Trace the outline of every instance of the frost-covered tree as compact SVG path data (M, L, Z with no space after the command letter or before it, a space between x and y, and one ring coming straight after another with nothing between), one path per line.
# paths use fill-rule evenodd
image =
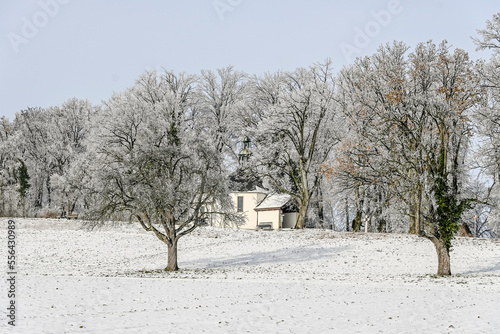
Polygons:
M18 153L16 145L17 137L13 123L3 116L0 120L0 215L12 216L15 215L18 201L16 189L15 190L17 183Z
M208 128L213 132L211 135L215 140L217 150L228 155L233 159L237 159L235 145L238 139L236 132L236 127L238 123L239 109L243 108L243 103L245 99L245 76L242 72L235 71L232 67L220 68L215 72L208 70L202 70L199 82L197 86L199 91L199 100L196 107L203 110L197 117L203 117L206 122L212 125Z
M253 113L262 120L255 132L256 153L253 159L270 187L277 191L290 194L297 200L299 207L299 212L295 228L303 228L313 195L318 191L323 175L321 170L333 147L339 140L340 119L338 119L337 106L334 100L334 80L330 60L323 64L316 64L308 68L300 68L292 72L285 72L254 79L253 96L259 104L260 111Z
M29 179L30 179L27 168L24 162L20 159L19 158L20 165L18 169L19 185L18 189L17 190L20 196L22 209L22 216L26 218L26 214L25 205L27 192L31 185L29 183Z
M140 77L135 86L122 93L116 93L104 106L97 119L99 126L94 129L92 148L96 153L95 186L100 218L105 217L114 212L127 212L147 230L155 234L168 248L168 262L166 270L178 270L177 247L180 238L196 229L203 218L210 213L210 208L220 208L227 218L232 212L232 205L226 189L226 174L223 164L223 156L219 150L210 124L204 123L196 104L195 93L196 77L184 74L147 72Z
M77 155L86 154L84 143L85 137L88 133L89 120L94 108L87 100L70 99L60 106L55 106L44 109L40 108L29 108L17 114L15 121L18 145L16 155L25 162L31 177L32 187L30 191L30 205L33 214L37 214L44 210L69 211L73 208L78 197L78 193L74 188L75 182L83 181L78 178L71 182L74 167L69 168L73 162L77 160ZM73 186L68 185L73 182Z
M345 149L339 165L340 172L366 184L383 185L391 197L404 204L417 234L427 237L435 245L438 256L438 275L447 275L451 274L449 253L452 239L462 215L470 201L464 192L466 172L463 163L470 141L472 127L470 116L476 109L481 93L475 64L471 62L465 52L458 49L451 53L445 42L437 46L429 42L418 45L413 53L406 55L408 47L402 43L383 46L372 56L357 60L354 65L342 71L340 81L340 94L351 131L356 131L358 143L354 142Z
M478 31L480 38L474 38L478 50L488 50L492 51L492 58L482 66L481 71L482 84L485 90L485 95L486 99L475 119L477 123L479 132L479 148L476 161L481 170L482 175L487 177L489 181L486 185L486 198L491 207L491 211L487 220L492 233L500 235L500 129L500 13L493 15L493 19L486 22L486 29Z
M50 122L46 125L52 129L49 135L50 141L50 145L48 149L52 161L54 161L54 170L50 177L51 199L55 207L60 208L64 214L70 214L74 211L78 201L81 197L86 183L86 165L89 160L83 159L86 155L93 156L87 150L85 141L89 133L90 127L90 121L95 109L89 101L72 98L65 102L59 107L53 107L46 109L50 116Z
M359 231L362 223L374 223L378 219L383 226L385 204L400 193L411 193L405 187L408 178L415 177L419 173L411 170L419 169L418 161L412 157L406 156L406 160L401 159L394 154L387 142L395 137L385 136L396 129L389 124L398 120L401 113L399 109L392 110L387 101L391 98L396 98L396 93L405 81L405 62L404 55L408 48L403 43L397 43L390 48L380 50L375 56L357 60L354 65L346 68L339 75L338 99L347 120L346 135L336 152L336 159L327 170L327 174L334 177L336 185L344 189L352 189L354 202L356 210L352 223L353 231ZM372 210L369 198L377 199L377 210ZM406 141L402 141L399 145L408 145Z
M16 131L18 131L18 157L25 161L31 180L31 186L28 197L29 199L28 206L30 215L35 215L41 211L43 207L51 205L51 196L52 188L50 184L50 179L56 168L56 163L52 158L49 149L53 144L49 134L55 130L51 127L50 118L50 114L45 109L37 107L31 107L16 114L15 123Z
M478 50L484 50L488 49L494 51L495 55L498 55L500 52L500 12L493 15L492 20L487 20L486 25L486 29L482 29L477 31L481 38L473 38Z

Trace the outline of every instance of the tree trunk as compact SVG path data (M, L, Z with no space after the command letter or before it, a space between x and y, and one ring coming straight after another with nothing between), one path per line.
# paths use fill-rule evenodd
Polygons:
M318 188L318 193L317 191L318 199L316 205L318 213L318 217L321 228L324 228L324 213L323 196L322 192L320 188Z
M361 192L359 187L355 189L356 213L356 215L354 220L353 221L352 227L354 232L359 232L361 227L362 211L363 211L364 201L364 197L365 193L364 188L361 188Z
M52 197L51 199L52 191L50 183L50 175L48 175L46 180L47 198L47 204L50 208Z
M466 222L462 222L460 229L459 234L461 237L473 237L473 235L467 223Z
M42 208L43 204L43 182L42 184L37 186L37 190L35 203L34 204L35 210L35 215L36 215L38 211Z
M346 221L346 232L350 231L349 230L349 221L350 223L349 214L348 199L346 196L345 201L345 205Z
M309 186L307 180L307 176L302 158L299 161L299 167L301 179L301 184L296 184L300 190L302 197L299 204L299 213L297 217L296 226L295 224L295 229L303 229L305 226L305 222L306 216L308 209L310 198Z
M421 223L421 216L422 196L422 186L419 184L418 188L417 193L415 216L415 223L416 231L417 235L421 236L423 233L423 226Z
M411 234L422 235L421 213L422 193L422 187L420 184L417 189L417 191L414 198L413 197L414 202L410 207L410 226L409 233Z
M438 270L437 275L440 276L450 276L451 274L451 267L449 249L447 249L442 241L434 237L431 240L435 246L438 257Z
M71 213L73 213L73 212L75 209L78 197L76 197L73 201L70 208Z
M353 220L352 224L352 228L354 232L359 232L361 228L361 224L362 212L358 210L356 213L355 219Z
M413 205L410 206L409 215L409 221L410 219L409 225L409 229L408 233L411 234L416 234L415 213L415 209Z
M178 239L174 238L171 244L167 244L168 246L168 263L166 269L165 267L165 271L175 271L179 269L178 267L177 260L177 243Z
M299 213L297 217L296 226L295 224L295 229L303 229L305 225L305 220L307 212L308 206L308 201L304 200L300 203L299 212Z
M378 225L377 230L379 233L386 232L386 223L385 219L381 219L378 221Z
M23 196L21 197L22 207L22 217L25 218L26 218L26 200L25 196Z

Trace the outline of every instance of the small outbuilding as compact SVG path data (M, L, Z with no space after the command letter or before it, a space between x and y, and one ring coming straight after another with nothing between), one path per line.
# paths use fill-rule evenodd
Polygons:
M295 199L291 196L287 194L270 194L254 209L257 213L257 226L260 228L270 228L274 229L287 228L293 228L296 223L298 212L298 208Z

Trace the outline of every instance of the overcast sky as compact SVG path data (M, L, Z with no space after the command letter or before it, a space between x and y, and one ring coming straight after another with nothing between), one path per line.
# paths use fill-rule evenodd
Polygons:
M14 1L0 0L0 87L1 115L12 120L17 112L28 107L59 105L71 97L88 99L95 104L108 99L114 91L121 91L131 86L141 73L148 69L167 69L197 73L202 69L214 69L230 65L247 73L260 74L268 71L289 70L331 58L337 71L357 57L372 54L380 44L400 40L412 46L431 39L437 43L446 38L454 47L466 49L474 59L489 57L485 52L477 53L471 39L500 8L498 1L484 0L361 0L357 1L323 0L141 0L66 0Z

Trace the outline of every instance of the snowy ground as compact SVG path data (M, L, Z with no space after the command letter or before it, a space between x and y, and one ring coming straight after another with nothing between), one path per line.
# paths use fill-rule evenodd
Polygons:
M80 222L60 220L17 220L17 253L19 257L17 291L17 326L11 333L500 333L500 240L455 239L452 255L453 278L438 278L433 275L437 269L437 258L432 244L427 240L408 235L362 234L355 235L316 230L292 231L250 231L203 228L179 240L179 273L165 273L160 270L166 266L166 245L134 225L115 223L91 230ZM0 285L1 332L7 332L6 308L8 304L6 278ZM0 219L3 246L0 250L0 259L7 262L7 219Z

